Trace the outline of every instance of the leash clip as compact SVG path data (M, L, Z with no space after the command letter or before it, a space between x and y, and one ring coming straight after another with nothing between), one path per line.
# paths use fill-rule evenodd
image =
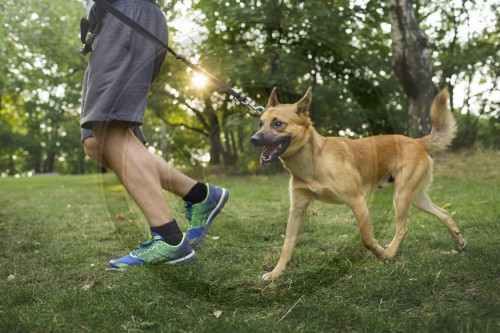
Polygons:
M245 99L245 100L239 101L243 104L246 105L252 109L259 114L261 114L264 110L265 108L261 106L254 106L250 101L250 99L246 98Z

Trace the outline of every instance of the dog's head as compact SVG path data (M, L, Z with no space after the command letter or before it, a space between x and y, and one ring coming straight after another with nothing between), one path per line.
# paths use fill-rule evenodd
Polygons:
M276 88L274 88L269 98L268 103L259 121L259 130L252 136L251 141L255 146L264 146L260 158L260 164L263 169L264 164L273 161L279 157L285 158L294 154L303 145L307 138L309 133L308 129L313 125L309 117L309 108L312 98L312 88L309 88L306 93L297 103L291 104L282 104L278 101L276 93Z

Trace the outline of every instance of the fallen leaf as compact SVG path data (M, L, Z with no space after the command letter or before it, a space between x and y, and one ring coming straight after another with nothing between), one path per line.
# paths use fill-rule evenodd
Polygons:
M443 205L442 208L444 209L448 209L453 205L451 203L447 203Z
M218 240L221 238L218 236L213 236L212 239L214 240Z
M116 220L123 221L121 220L125 220L126 216L122 215L117 215L116 218Z
M16 276L12 274L10 274L7 278L8 281L12 281L16 279Z
M441 254L450 255L455 255L459 253L459 252L453 249L450 251L441 251Z
M221 316L222 312L223 311L217 310L215 312L214 310L214 315L217 319L218 318Z

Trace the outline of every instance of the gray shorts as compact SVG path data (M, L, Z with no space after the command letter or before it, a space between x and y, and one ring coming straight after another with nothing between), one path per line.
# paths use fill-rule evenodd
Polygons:
M86 138L92 136L91 126L94 121L129 121L136 134L141 133L140 126L143 122L150 87L152 82L157 76L166 55L166 50L161 46L147 39L107 12L104 18L101 32L97 36L83 83L81 113L82 141ZM168 30L165 18L159 7L155 2L148 0L119 0L113 4L118 9L123 12L163 41L168 42ZM141 141L146 141L142 135Z
M140 126L131 126L131 128L136 137L144 144L148 142ZM88 137L93 137L93 131L90 129L81 128L81 142L83 143L85 139L90 138Z

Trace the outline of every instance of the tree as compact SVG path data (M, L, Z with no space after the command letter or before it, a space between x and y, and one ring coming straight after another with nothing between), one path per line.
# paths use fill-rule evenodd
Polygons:
M432 48L436 56L434 60L436 74L441 86L448 85L451 95L450 104L452 111L455 111L459 125L457 138L453 143L454 148L472 147L479 143L487 147L496 148L500 147L496 138L500 138L500 114L498 106L500 101L495 93L498 89L499 80L498 39L499 16L494 2L486 0L456 0L450 2L445 6L432 3L420 9L424 28L431 33ZM489 23L484 25L477 24L479 14L483 21ZM438 16L439 20L424 19L430 15Z
M53 0L30 1L22 0L8 1L2 5L2 13L3 18L0 51L2 56L0 84L0 114L12 132L12 136L22 138L17 140L18 144L5 147L5 154L18 154L24 158L19 168L9 168L10 175L21 171L50 172L55 171L56 161L75 160L70 154L84 154L81 148L77 151L67 151L63 153L61 149L65 142L79 137L80 133L66 126L71 121L77 124L81 84L80 84L87 61L77 53L80 47L78 35L79 29L78 17L85 13L82 4L76 1Z
M336 1L276 1L258 2L220 1L199 1L194 4L194 10L198 11L195 20L204 32L192 49L199 63L218 78L264 103L273 86L278 86L281 100L291 102L302 96L308 86L314 86L314 95L312 116L323 133L362 136L371 134L396 132L400 112L387 102L389 95L397 94L397 82L387 75L390 61L388 44L381 28L385 13L376 2L370 2L366 5L357 5L348 0ZM201 115L217 120L221 136L212 136L212 156L217 162L218 139L222 144L223 161L232 163L249 152L256 153L246 142L255 128L256 121L245 108L207 88L200 100L190 104L202 106ZM186 91L181 89L180 94L186 96Z
M410 137L420 137L426 135L430 132L430 123L429 110L433 99L437 92L432 80L433 75L431 53L427 37L423 31L419 28L419 24L416 19L414 11L413 0L389 0L393 59L392 65L402 85L408 100L408 110L409 122L408 133Z
M272 0L268 1L208 0L186 1L183 8L177 0L160 2L168 18L170 31L175 35L177 26L171 22L180 15L197 24L199 33L192 33L183 38L177 35L171 45L178 52L185 55L230 86L254 99L256 104L265 104L269 93L276 85L281 102L296 102L309 86L313 87L312 118L320 134L353 137L390 133L421 135L418 121L410 121L404 105L424 124L432 94L433 85L448 85L453 96L451 104L460 125L455 147L473 146L479 143L491 147L500 148L500 118L498 92L498 15L495 3L487 0L453 0L446 3L428 1L390 0L382 2L375 0ZM86 172L94 164L85 158L80 142L79 113L81 82L88 58L79 55L79 18L86 14L80 0L5 0L0 5L0 59L0 175L31 172ZM179 166L205 164L209 154L211 163L231 166L232 171L258 170L257 151L247 142L258 125L255 114L211 85L195 88L191 83L193 72L168 55L149 102L144 127L152 148ZM400 33L392 47L399 47L391 56L390 16L395 18ZM488 25L478 28L473 23L476 15L487 15ZM397 70L392 67L393 57Z

